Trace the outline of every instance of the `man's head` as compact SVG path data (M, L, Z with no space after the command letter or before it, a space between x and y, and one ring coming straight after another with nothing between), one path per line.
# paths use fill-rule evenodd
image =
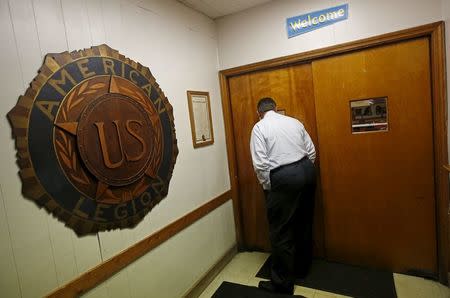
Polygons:
M275 112L276 108L276 103L273 99L269 97L265 97L265 98L260 99L257 105L257 110L260 117L261 119L267 111L274 110Z

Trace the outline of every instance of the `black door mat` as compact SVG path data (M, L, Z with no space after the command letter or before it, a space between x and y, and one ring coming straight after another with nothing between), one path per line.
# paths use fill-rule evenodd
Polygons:
M387 271L365 268L349 265L331 262L319 259L314 259L311 269L307 277L303 279L296 279L295 284L301 286L348 296L360 298L397 298L393 277L393 273ZM258 278L270 279L270 265L271 261L269 257L256 275Z
M214 298L280 298L305 297L300 295L290 295L271 293L260 289L256 287L243 285L224 281L211 297Z

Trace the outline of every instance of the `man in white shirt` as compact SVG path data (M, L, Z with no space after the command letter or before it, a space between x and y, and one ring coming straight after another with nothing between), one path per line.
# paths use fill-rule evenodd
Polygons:
M316 155L314 145L309 135L301 122L293 118L276 113L276 102L271 98L262 98L258 103L257 107L260 120L253 128L250 143L250 148L254 170L266 196L266 206L272 252L271 281L261 281L259 287L267 291L292 294L294 289L294 280L297 273L303 278L309 269L312 258L312 227L316 178L314 163Z

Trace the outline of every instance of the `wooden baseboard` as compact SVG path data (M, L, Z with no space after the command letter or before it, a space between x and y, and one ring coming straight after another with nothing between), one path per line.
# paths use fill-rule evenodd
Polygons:
M187 292L183 297L186 298L196 298L200 296L208 286L214 279L224 268L233 258L238 252L236 245L232 246L222 257L208 272L204 274L196 284L190 289Z
M111 258L107 260L50 293L45 297L78 297L97 286L136 260L189 226L220 206L231 199L231 191L226 192L187 214L155 233L140 241Z

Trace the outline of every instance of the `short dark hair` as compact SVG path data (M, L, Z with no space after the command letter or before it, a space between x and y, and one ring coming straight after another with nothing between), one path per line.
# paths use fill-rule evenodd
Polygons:
M260 99L257 105L257 109L259 113L263 113L271 110L275 110L276 108L276 103L273 99L269 97L265 97Z

